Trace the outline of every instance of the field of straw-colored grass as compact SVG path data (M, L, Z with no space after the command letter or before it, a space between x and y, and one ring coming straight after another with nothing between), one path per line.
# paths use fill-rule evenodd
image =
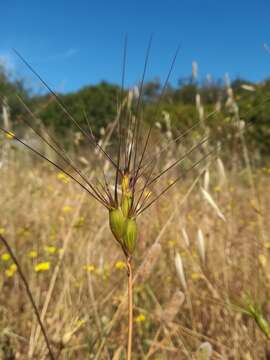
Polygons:
M207 173L198 178L197 174L189 176L176 186L139 219L139 234L138 245L134 258L135 281L134 286L134 326L133 359L206 359L198 349L204 342L203 348L212 347L211 359L268 359L268 340L254 319L242 311L250 305L259 306L265 319L270 319L269 294L270 203L269 170L256 170L253 174L253 184L249 173L245 170L223 171L220 163L213 162ZM55 353L62 359L125 359L127 322L126 313L126 269L122 253L113 239L108 226L108 216L105 210L85 194L62 174L29 158L12 159L1 168L0 231L5 236L19 260L31 287ZM46 349L43 338L15 266L1 244L0 251L0 359L46 359Z

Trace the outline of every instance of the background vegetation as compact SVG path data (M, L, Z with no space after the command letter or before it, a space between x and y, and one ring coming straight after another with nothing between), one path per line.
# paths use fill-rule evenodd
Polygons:
M186 163L166 175L160 187L170 183L178 173L183 173L183 179L147 213L140 220L139 242L134 261L135 273L135 310L134 359L269 359L270 316L269 299L270 238L269 155L269 82L254 84L239 80L225 85L219 82L198 83L191 77L175 87L170 86L163 100L158 103L161 86L157 80L144 85L143 101L144 127L154 124L153 139L150 145L151 155L166 147L158 158L161 169L178 159L205 135L210 138L205 145L197 149L187 161L193 163L209 150L215 149L215 157L188 173ZM55 352L62 359L124 359L127 327L126 316L126 269L117 244L113 241L108 225L107 212L85 194L64 174L33 158L10 136L2 135L1 139L0 170L0 233L5 235L18 257L32 288ZM51 95L39 96L31 94L21 82L14 82L2 71L0 83L1 93L5 98L2 120L7 127L51 158L55 156L44 144L40 144L21 120L31 118L23 105L14 94L19 93L36 116L35 126L46 134L48 129L62 143L83 172L92 177L109 170L100 153L91 148L56 105ZM4 248L0 246L0 358L5 359L46 359L46 348L38 326L13 262ZM60 97L83 128L88 131L87 118L96 137L113 155L115 139L111 131L113 126L119 101L119 87L104 82ZM173 140L199 120L200 121L181 142Z
M198 113L198 106L203 105L205 114L212 114L208 118L207 125L211 130L214 139L223 142L225 147L231 148L232 144L227 137L233 137L230 120L232 113L237 112L237 118L255 125L248 127L246 135L250 150L256 152L255 161L263 161L269 157L270 137L269 119L270 113L269 98L270 81L266 79L263 83L254 84L248 81L237 79L231 82L227 78L223 81L210 79L198 82L193 75L179 81L178 86L174 87L169 85L163 98L159 102L162 86L158 79L145 84L143 91L144 120L147 125L158 121L162 129L166 131L166 111L170 117L170 127L174 136L184 129L191 127L200 117ZM76 120L83 128L87 127L86 117L87 118L96 137L99 138L102 132L114 118L116 114L116 105L119 100L120 88L116 85L105 82L85 87L73 93L59 94L63 102ZM45 126L49 128L58 136L67 138L67 134L74 134L76 129L74 125L62 111L50 95L37 96L26 88L23 81L12 81L2 68L0 72L0 93L7 97L10 105L12 126L16 127L20 126L21 117L26 111L15 98L14 93L20 94L35 113L42 121ZM234 102L228 101L228 88L232 89ZM155 111L158 102L159 111Z

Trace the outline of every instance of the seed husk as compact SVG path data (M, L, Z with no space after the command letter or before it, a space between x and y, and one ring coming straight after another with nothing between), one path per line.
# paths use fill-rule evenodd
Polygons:
M136 221L137 220L128 218L125 223L125 225L123 233L123 240L124 246L126 250L129 255L132 255L134 251L136 246L137 232L137 226Z
M109 211L109 218L110 228L116 240L121 244L122 244L123 233L125 226L126 219L123 214L122 210L119 207L118 209L114 209Z
M132 202L131 196L127 195L123 197L121 207L122 212L124 216L125 217L127 218L128 217Z

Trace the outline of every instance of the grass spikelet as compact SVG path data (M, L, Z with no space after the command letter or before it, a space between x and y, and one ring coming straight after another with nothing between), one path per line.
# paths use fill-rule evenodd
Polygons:
M181 230L182 237L184 240L184 242L187 248L188 247L190 246L190 240L185 228L183 227Z
M195 356L196 360L210 360L212 356L213 350L212 346L209 342L205 342L201 344L196 352Z
M225 168L223 162L219 156L217 159L217 165L218 177L219 181L218 186L221 188L225 185L227 180Z
M175 256L175 265L177 274L183 289L186 291L187 289L187 285L184 270L182 259L180 254L178 252Z
M161 315L161 319L165 322L168 323L172 322L180 310L185 300L185 296L183 292L179 290L177 290L173 295L170 300L165 306L163 311Z
M254 305L250 303L245 311L250 317L254 319L258 327L265 336L269 339L270 339L270 325L266 318L265 317L261 309L258 305Z
M209 191L210 177L210 173L208 169L205 172L204 176L204 180L203 185L204 190L208 192Z
M201 188L201 191L204 198L216 212L217 216L225 222L226 222L226 218L225 217L214 200L210 193L203 188Z
M206 257L206 252L204 236L202 231L199 227L197 234L197 246L199 255L203 264L205 265Z

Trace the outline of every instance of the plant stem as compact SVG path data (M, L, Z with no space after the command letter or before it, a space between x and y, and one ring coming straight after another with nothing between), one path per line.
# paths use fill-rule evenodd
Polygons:
M127 256L127 264L128 284L128 337L127 356L127 360L131 360L132 352L132 340L133 320L133 288L132 284L133 280L131 262L131 258Z
M39 324L44 337L49 354L51 360L55 360L55 358L51 349L48 337L44 326L40 317L38 309L36 304L35 303L34 299L25 276L19 263L16 257L8 243L5 238L1 235L0 234L0 239L2 243L3 243L11 257L13 261L17 267L18 272L24 284L28 297L33 308Z

